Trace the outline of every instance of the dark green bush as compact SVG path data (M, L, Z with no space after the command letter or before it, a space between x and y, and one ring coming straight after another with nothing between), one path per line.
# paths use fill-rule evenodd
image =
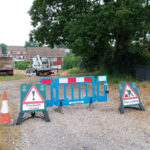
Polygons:
M31 68L32 64L32 62L28 61L22 61L18 62L15 62L15 68L17 69L24 70L30 68Z
M76 56L72 53L68 53L64 58L62 67L64 71L65 70L73 68L76 68L80 66L81 61L81 57L77 56Z

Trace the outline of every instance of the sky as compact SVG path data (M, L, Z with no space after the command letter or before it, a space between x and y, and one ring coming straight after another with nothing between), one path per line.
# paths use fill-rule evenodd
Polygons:
M33 2L33 0L0 0L0 43L4 43L9 46L23 46L25 45L25 41L28 41L29 39L29 35L31 28L32 30L30 15L29 17L28 11L31 7Z

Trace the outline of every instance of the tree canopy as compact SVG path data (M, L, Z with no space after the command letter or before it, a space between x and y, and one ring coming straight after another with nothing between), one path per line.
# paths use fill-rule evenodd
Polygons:
M7 54L7 45L3 43L1 43L0 46L2 49L2 54Z
M109 70L111 72L115 71L124 72L130 71L133 64L150 64L150 46L148 37L150 29L150 4L149 0L104 0L104 3L101 3L101 0L44 0L34 0L33 6L31 8L29 12L32 20L32 24L34 28L30 34L30 40L37 41L41 44L46 44L52 47L59 44L63 43L69 48L77 55L82 57L82 67L89 69L98 69L102 66L106 66Z
M26 41L24 46L25 48L30 47L39 47L39 44L36 42Z

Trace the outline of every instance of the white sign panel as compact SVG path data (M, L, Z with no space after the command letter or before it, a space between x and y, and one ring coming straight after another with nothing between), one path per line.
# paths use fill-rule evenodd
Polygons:
M129 100L123 100L123 104L126 105L132 105L139 104L139 99L131 99Z

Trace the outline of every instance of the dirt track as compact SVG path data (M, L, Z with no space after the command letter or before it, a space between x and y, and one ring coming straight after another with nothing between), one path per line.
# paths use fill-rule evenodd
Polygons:
M146 104L150 103L150 99L148 100L149 95L150 95L148 90L144 95L142 93L141 95L146 111L144 112L137 110L129 109L125 109L125 114L121 115L118 110L120 103L118 91L116 87L112 86L109 87L110 93L107 102L97 103L99 102L93 103L93 109L94 110L90 111L87 104L67 106L64 107L64 114L61 114L55 111L56 105L48 109L49 114L51 121L50 123L46 123L46 122L40 119L31 119L23 122L21 126L14 127L22 133L15 144L16 150L76 150L112 150L124 149L131 150L150 150L150 106ZM16 114L11 114L14 120L16 121L19 112L20 92L20 84L27 83L39 83L41 77L28 77L24 79L10 81L6 81L0 82L0 91L7 90L9 103L10 105L14 105L16 109L12 111ZM140 85L140 91L142 91L142 85ZM0 97L2 97L2 92L0 92ZM148 97L145 101L144 97ZM55 76L52 77L55 78Z

